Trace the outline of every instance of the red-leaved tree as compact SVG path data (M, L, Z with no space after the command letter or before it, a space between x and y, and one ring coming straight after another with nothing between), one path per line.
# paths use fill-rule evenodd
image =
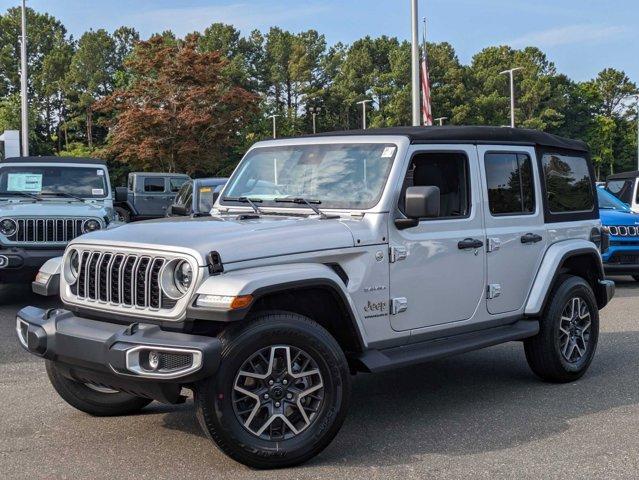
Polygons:
M211 173L218 171L229 152L239 142L242 129L257 112L257 97L232 82L225 73L226 61L216 52L202 52L197 50L196 37L191 36L182 41L155 35L147 41L138 43L126 63L125 87L118 89L99 103L98 109L110 115L108 144L100 155L127 163L134 169L192 173L197 171Z

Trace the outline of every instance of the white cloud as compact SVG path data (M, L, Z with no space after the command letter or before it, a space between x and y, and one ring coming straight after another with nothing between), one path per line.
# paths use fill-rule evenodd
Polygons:
M246 33L256 28L263 29L273 26L280 25L286 20L308 18L327 11L329 7L307 2L301 2L294 8L274 5L266 3L259 5L252 3L238 3L215 6L200 6L156 9L129 15L128 19L134 19L133 23L138 24L141 30L148 30L148 33L166 30L171 30L179 36L196 30L201 31L213 23L220 22L231 24Z
M569 25L526 34L507 43L516 47L528 46L531 45L541 47L553 47L563 45L586 43L599 43L620 38L629 32L628 27L618 26L608 26L585 24L580 24L576 25Z

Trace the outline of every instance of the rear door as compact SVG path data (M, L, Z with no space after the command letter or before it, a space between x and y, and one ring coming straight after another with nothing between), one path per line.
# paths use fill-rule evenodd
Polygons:
M499 314L516 311L522 308L542 259L547 241L545 227L539 176L534 147L526 147L478 146L478 152L482 169L484 196L485 223L487 239L487 309L490 314Z
M136 207L141 216L150 216L159 217L164 216L170 200L167 197L167 182L165 177L155 176L150 176L137 179L138 189L136 203Z

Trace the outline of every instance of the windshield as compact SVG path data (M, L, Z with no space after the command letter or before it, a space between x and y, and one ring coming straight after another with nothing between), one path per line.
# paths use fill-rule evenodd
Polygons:
M24 193L42 195L72 195L85 198L105 198L108 191L105 178L105 172L103 168L89 167L42 166L17 166L5 166L0 168L0 195L17 195Z
M607 209L625 211L631 211L628 205L620 200L612 194L603 188L597 188L599 207L601 209Z
M239 168L230 180L221 203L226 205L238 203L231 200L243 197L261 201L261 206L280 205L274 199L301 198L312 201L324 208L355 209L364 209L371 208L378 202L397 151L396 144L326 144L317 145L286 146L257 148L249 152L242 162ZM296 205L286 203L287 208Z

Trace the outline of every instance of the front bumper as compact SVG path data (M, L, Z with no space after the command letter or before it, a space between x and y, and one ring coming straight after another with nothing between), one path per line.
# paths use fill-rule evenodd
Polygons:
M71 312L59 309L44 310L36 307L26 307L17 314L16 329L21 345L32 354L56 362L65 376L76 381L109 387L167 403L176 403L181 400L180 391L182 387L214 374L217 370L220 360L221 343L218 338L163 331L156 325L134 323L127 326L78 317ZM153 368L153 358L157 363L157 368Z
M58 257L63 255L65 249L47 249L33 250L17 248L12 248L8 249L0 249L0 283L20 283L33 281L40 267L47 261L52 258Z
M639 275L639 247L627 245L612 245L605 253L602 257L604 262L604 270L607 275Z

